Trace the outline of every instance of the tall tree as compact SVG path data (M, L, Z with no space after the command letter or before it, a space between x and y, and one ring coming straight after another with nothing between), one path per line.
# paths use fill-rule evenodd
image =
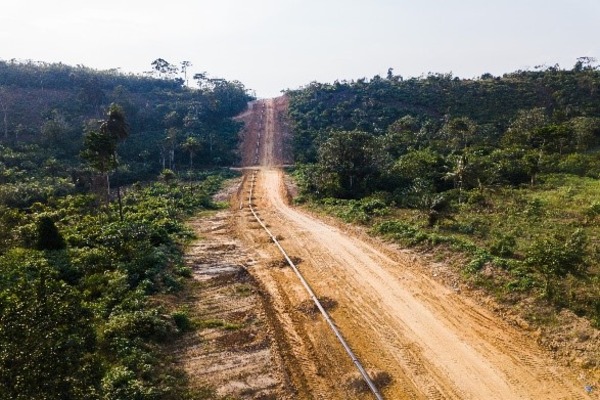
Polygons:
M189 82L188 81L187 74L188 68L192 66L192 63L189 61L183 61L180 63L181 67L181 71L184 75L184 79L183 77L186 86L187 86Z
M118 164L117 153L117 144L129 135L129 127L126 121L121 107L115 104L110 105L107 115L107 119L101 122L98 130L91 130L87 132L84 138L84 146L81 155L90 165L94 169L103 175L106 185L106 190L105 197L108 205L110 193L110 180L109 176L110 172L116 168Z
M39 250L63 250L66 246L64 239L57 228L53 220L48 216L42 216L37 223L37 235L36 248Z
M535 108L530 110L520 110L515 118L511 123L506 132L502 138L502 144L505 146L511 146L523 148L544 148L548 139L541 134L541 129L549 123L549 119L544 108Z
M469 146L476 137L477 126L472 120L466 117L461 117L459 118L451 118L442 128L442 135L441 135L449 150L453 152L462 152Z
M179 131L177 128L171 127L166 130L166 136L164 142L166 153L168 156L169 165L168 168L175 171L175 148L177 144L177 139Z
M189 156L190 165L190 169L193 168L193 157L201 148L201 144L197 138L193 136L188 136L184 142L181 146L184 151L188 152Z
M7 138L8 136L8 109L7 102L5 98L5 92L6 92L4 88L0 88L0 110L2 111L3 119L3 123L4 137Z

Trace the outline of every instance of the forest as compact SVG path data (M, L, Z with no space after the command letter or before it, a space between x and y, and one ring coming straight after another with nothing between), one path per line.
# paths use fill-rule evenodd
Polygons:
M194 234L183 222L194 213L219 207L211 199L223 180L232 174L222 167L236 164L238 135L241 125L231 119L245 109L251 97L242 83L196 74L197 89L184 85L185 62L180 67L158 58L153 64L154 76L120 74L117 70L98 71L81 66L28 62L0 61L0 265L0 399L179 399L206 398L189 390L185 375L172 364L164 346L190 328L191 323L185 311L166 308L153 300L153 295L177 292L192 273L183 263L183 246Z
M389 70L387 76L325 84L314 82L300 89L288 91L297 165L294 172L303 192L297 200L320 212L332 214L346 221L366 225L373 234L433 254L436 260L452 263L469 287L483 288L534 324L551 324L562 310L568 310L600 327L600 81L600 70L591 58L579 58L573 68L543 67L496 76L484 74L475 79L460 79L449 74L430 73L417 78L405 79Z
M219 209L211 197L232 174L227 168L239 162L238 141L242 124L233 120L253 98L242 83L195 74L196 88L189 87L186 60L174 65L160 58L151 63L152 74L134 75L55 63L0 61L0 324L0 399L99 399L107 400L152 399L176 400L213 398L210 393L190 389L185 374L173 364L165 348L195 325L186 310L168 308L154 297L178 292L193 272L183 264L183 246L194 236L184 220L202 211ZM467 286L482 289L524 316L533 326L552 326L563 309L587 319L600 328L600 71L592 59L582 58L570 70L555 66L466 80L437 72L406 80L391 69L386 76L324 84L315 82L287 92L296 166L291 169L302 193L294 200L316 212L331 214L346 222L363 225L372 234L431 255L433 260L453 265Z

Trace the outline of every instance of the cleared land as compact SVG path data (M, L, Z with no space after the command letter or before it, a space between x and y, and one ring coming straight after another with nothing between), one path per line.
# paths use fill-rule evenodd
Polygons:
M586 394L579 372L562 367L537 345L535 334L510 324L467 296L432 279L418 257L374 240L362 238L345 229L327 224L290 206L282 171L277 167L290 162L285 144L289 139L284 117L286 98L254 102L252 109L240 118L246 122L243 148L244 167L259 169L253 202L260 215L290 255L298 261L299 268L319 297L325 299L334 320L353 349L381 386L385 397L391 399L589 399L597 393ZM268 338L275 369L282 372L274 375L281 394L301 399L371 399L371 394L362 390L353 366L322 319L307 306L308 296L292 271L281 263L281 256L246 208L249 185L249 173L232 197L228 231L254 262L245 266L263 294L266 325L270 331Z

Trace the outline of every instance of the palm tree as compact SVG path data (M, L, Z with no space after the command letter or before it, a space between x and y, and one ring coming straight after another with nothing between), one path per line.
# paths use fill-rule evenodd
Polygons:
M449 157L449 160L451 163L449 171L445 174L444 178L449 180L453 180L455 188L458 188L459 192L459 197L458 201L460 205L462 202L462 195L465 181L468 170L467 162L467 158L465 154L461 154L453 157Z
M190 167L191 170L193 167L193 157L201 148L201 144L197 138L193 136L188 136L185 141L181 146L181 148L185 151L189 153Z
M106 202L108 205L110 192L110 184L109 173L116 168L118 164L117 155L117 144L128 136L129 132L129 127L125 120L124 113L120 106L113 103L110 106L107 115L107 119L101 122L99 129L88 131L85 136L83 149L81 155L91 166L103 175L106 183Z
M119 105L113 103L109 107L108 114L107 112L108 119L102 122L100 126L100 133L106 135L115 141L115 143L124 140L129 134L129 127L125 119L124 113L122 109Z

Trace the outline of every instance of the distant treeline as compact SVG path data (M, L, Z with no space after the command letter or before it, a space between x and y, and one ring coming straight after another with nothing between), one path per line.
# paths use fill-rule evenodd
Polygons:
M165 168L177 169L190 165L190 152L198 165L231 165L237 161L237 134L241 126L230 119L245 109L247 102L252 99L241 82L207 77L204 73L195 77L199 85L197 89L186 87L181 78L146 76L120 73L116 70L100 71L81 66L32 62L23 63L0 61L0 142L12 146L41 145L48 157L54 158L71 167L79 162L78 155L82 145L83 133L91 121L101 119L110 104L116 103L124 110L130 129L130 136L120 150L121 164L129 167L116 174L129 181L155 174ZM193 147L183 145L190 137Z
M428 174L418 177L436 186L438 190L449 189L448 183L441 180L443 174L455 167L458 159L472 173L462 181L465 186L500 182L516 184L533 180L539 171L561 171L596 176L600 173L598 155L589 152L600 144L600 71L587 60L580 60L572 70L565 70L555 67L533 71L517 71L498 78L486 73L478 79L460 79L448 74L430 74L425 77L406 79L389 72L388 76L329 84L313 83L299 90L290 91L290 112L295 134L295 157L298 162L319 165L326 174L333 174L327 182L314 182L320 192L345 197L357 197L378 190L393 191L411 184L410 179L399 172L410 159L422 154L421 162L428 164ZM362 149L362 156L351 150L346 155L364 159L345 160L342 154L332 154L335 141ZM372 171L366 176L351 170ZM506 160L512 165L500 166ZM333 155L330 168L326 165Z

